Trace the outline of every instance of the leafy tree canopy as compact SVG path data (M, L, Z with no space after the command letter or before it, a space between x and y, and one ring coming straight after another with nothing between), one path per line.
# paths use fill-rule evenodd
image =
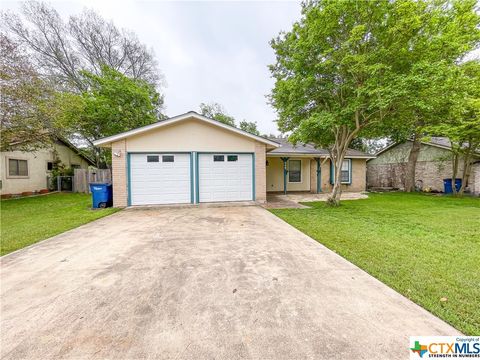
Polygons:
M329 150L335 166L335 182L330 202L338 205L340 197L340 168L348 146L357 136L374 137L389 135L396 121L407 121L410 109L421 105L405 103L409 101L425 101L424 109L431 108L429 86L423 86L420 92L415 92L417 86L433 81L437 84L442 75L434 69L443 62L448 64L473 47L478 38L478 16L474 10L474 1L449 1L421 2L410 0L392 2L387 0L371 1L345 1L324 0L308 2L303 5L301 20L295 23L289 32L283 33L270 42L276 54L276 62L269 68L276 82L270 96L270 102L279 114L278 126L283 133L291 133L291 141L312 142Z
M231 126L237 127L235 120L235 118L227 114L227 113L223 106L218 103L211 103L207 104L202 102L200 105L200 113L205 116ZM257 128L257 122L250 122L246 120L242 120L239 124L239 128L255 135L261 135Z
M462 64L454 68L448 75L448 79L443 86L444 90L444 95L448 100L447 106L445 106L442 121L425 128L425 131L432 135L447 137L451 143L453 157L452 158L452 178L456 178L459 170L460 163L463 162L462 185L459 192L462 195L468 180L472 164L474 153L480 153L480 63L477 59ZM456 187L452 190L456 193Z
M231 126L236 126L234 117L228 115L222 105L215 103L201 103L199 107L200 107L200 113L205 116Z
M79 95L68 93L59 93L57 99L57 108L62 109L59 113L65 127L70 129L72 133L79 133L93 146L93 141L98 138L109 136L158 121L158 108L162 99L153 86L142 80L132 79L109 67L104 64L99 75L86 71L82 71L82 81L89 86ZM101 150L97 150L96 158L99 164L106 161L105 154L101 155Z
M249 122L245 120L242 120L239 125L240 129L255 135L260 135L260 133L257 127L257 123L255 122Z
M2 55L0 59L0 86L2 90L0 105L1 120L0 125L1 135L0 139L1 151L19 150L24 151L31 151L51 145L52 137L58 130L53 121L53 115L55 108L51 103L54 93L52 87L39 76L32 64L28 56L17 43L5 35L0 33L0 51Z

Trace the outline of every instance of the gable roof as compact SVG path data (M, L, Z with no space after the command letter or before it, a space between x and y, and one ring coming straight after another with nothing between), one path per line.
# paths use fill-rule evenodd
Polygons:
M54 134L53 135L45 131L40 133L43 136L47 136L49 137L51 141L62 144L67 147L71 150L77 155L82 158L92 166L96 166L96 162L87 155L79 148L72 143L66 138L62 136ZM16 145L24 143L24 141L17 141L10 144L12 146L16 146ZM4 152L8 152L16 149L13 149L4 151ZM34 151L24 151L27 152L36 152Z
M151 124L114 135L96 140L92 143L96 146L108 144L112 142L124 139L129 137L147 132L151 130L156 129L192 118L224 129L266 144L275 148L280 145L275 141L256 135L250 133L240 129L206 117L197 113L194 110L186 113Z
M61 142L62 143L73 151L73 152L93 166L96 166L96 164L94 160L93 160L82 152L79 148L74 145L68 140L65 138L61 137L57 137L57 141Z
M441 148L450 151L452 148L450 140L446 137L430 137L430 141L421 141L421 144ZM406 141L400 142L395 142L387 146L379 151L375 154L377 156L400 144L404 143L408 141L413 143L413 139L407 139ZM474 152L474 156L480 156L480 154Z
M316 148L311 144L299 144L294 145L286 139L282 138L275 138L275 141L279 143L281 146L268 152L269 155L307 155L328 157L330 155L328 150L320 148ZM370 154L365 153L354 149L348 149L345 157L352 158L375 158L375 156Z

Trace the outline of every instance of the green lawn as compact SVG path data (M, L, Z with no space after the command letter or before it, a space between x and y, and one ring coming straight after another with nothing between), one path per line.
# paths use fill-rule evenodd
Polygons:
M1 248L0 254L3 255L42 240L89 222L113 213L119 210L113 208L94 210L91 209L91 196L87 194L71 193L58 193L41 196L24 198L1 201Z
M342 202L340 208L327 208L324 202L308 203L311 209L276 209L270 211L366 271L375 277L468 335L480 335L480 199L468 198L458 199L450 197L418 194L389 193L387 194L370 194L368 199ZM440 301L444 297L448 301Z

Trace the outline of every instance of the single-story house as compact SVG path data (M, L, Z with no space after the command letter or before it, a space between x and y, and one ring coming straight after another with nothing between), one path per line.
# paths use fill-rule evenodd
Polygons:
M428 141L422 141L418 157L415 176L416 182L416 186L424 190L437 191L444 191L444 179L451 179L453 173L452 164L453 154L451 150L451 144L447 137L433 137ZM376 154L376 158L367 160L367 184L369 189L373 188L382 189L380 188L398 189L403 190L405 187L405 177L409 154L412 146L412 140L399 143L394 143L384 148ZM466 189L475 194L480 194L480 154L473 157L474 163L472 167L469 181ZM463 161L460 161L457 178L461 178L463 174Z
M328 152L309 145L294 147L284 140L261 137L203 116L192 111L159 122L95 141L94 145L112 148L112 173L114 206L119 207L134 205L217 202L232 201L247 201L266 202L267 192L307 191L315 193L321 191L329 191L331 187L331 168ZM342 181L345 191L362 191L366 189L366 160L372 156L352 149L345 160Z
M48 147L29 152L16 150L12 151L1 152L0 155L1 166L0 193L3 197L25 193L37 192L48 188L48 179L54 166L55 161L60 160L61 164L68 168L88 168L89 165L94 165L93 161L87 157L76 147L67 140L58 138Z

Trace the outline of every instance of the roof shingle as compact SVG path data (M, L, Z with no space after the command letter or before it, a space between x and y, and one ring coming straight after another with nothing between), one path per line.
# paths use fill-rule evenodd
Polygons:
M328 156L329 154L328 150L321 148L316 148L311 144L303 144L297 143L295 146L286 139L284 138L270 138L271 140L277 142L281 146L268 152L268 154L278 154L307 155ZM346 156L363 157L373 157L372 155L353 149L348 149Z

